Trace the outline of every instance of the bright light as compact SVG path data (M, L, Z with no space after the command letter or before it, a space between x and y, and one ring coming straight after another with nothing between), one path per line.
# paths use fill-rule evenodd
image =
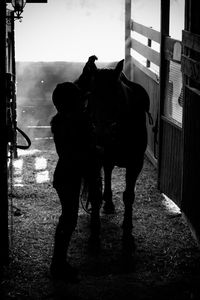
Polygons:
M124 57L124 0L103 0L99 1L87 0L84 1L80 0L73 1L69 0L49 0L47 4L27 4L23 13L23 19L21 23L16 22L16 61L23 61L87 61L88 56L96 54L100 61L113 61L125 58Z
M41 152L41 150L36 149L28 150L24 150L18 149L18 154L19 156L34 155L36 153Z
M49 181L49 174L48 170L44 170L46 171L41 171L37 174L36 175L36 182L39 183L43 183Z
M178 215L181 214L181 211L179 207L169 198L164 194L162 194L163 196L164 197L162 202L165 207L168 211L170 213L174 215Z
M35 170L39 170L46 169L47 167L47 160L43 157L36 157L35 162Z
M42 183L50 181L49 172L47 169L47 159L42 156L38 157L35 157L34 160L34 168L36 171L35 177L36 183ZM13 161L14 173L14 186L22 187L23 185L23 168L24 162L23 158L20 158ZM22 156L25 155L30 155L30 156L36 153L40 152L40 150L34 149L32 150L22 150L18 152L18 155Z
M83 62L87 61L88 57L95 54L99 59L99 61L116 61L124 58L125 38L125 0L48 0L48 4L32 4L28 3L24 9L22 22L15 22L16 46L16 61L78 61ZM160 29L160 0L140 0L132 2L132 18L136 21L148 27L152 27L159 31ZM174 38L181 39L184 22L184 0L171 1L170 24L170 35Z
M22 177L21 176L19 177L15 177L14 182L14 186L23 187L24 185L22 183Z
M20 158L21 159L17 159L13 161L14 173L14 186L23 186L22 182L23 178L22 174L24 161Z
M15 174L18 175L16 174L21 174L22 172L23 163L23 159L18 159L14 161L13 164L13 165L15 169Z

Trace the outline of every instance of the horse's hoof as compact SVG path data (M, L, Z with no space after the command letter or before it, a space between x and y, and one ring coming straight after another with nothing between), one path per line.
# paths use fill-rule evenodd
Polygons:
M103 205L103 210L105 214L111 214L115 213L115 207L113 203L114 202L105 202L104 207Z
M52 263L50 269L50 274L52 279L55 280L62 280L73 283L77 283L81 280L80 279L79 275L78 270L73 267L68 263L67 262L63 262L63 263L59 265L59 264Z
M90 252L94 253L98 253L100 250L101 243L100 241L100 237L96 235L92 234L91 234L89 238L88 245Z
M127 252L127 251L131 253L135 252L136 248L136 245L134 236L131 234L123 234L122 241L123 245L123 249Z

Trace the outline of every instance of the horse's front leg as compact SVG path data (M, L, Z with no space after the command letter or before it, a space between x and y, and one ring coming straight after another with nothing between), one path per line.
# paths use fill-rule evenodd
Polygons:
M130 167L126 168L126 188L123 194L124 210L123 231L123 241L126 246L127 244L130 249L134 249L135 247L134 238L132 234L133 223L132 220L132 213L133 205L135 198L135 187L137 178L140 172L142 167L142 162L141 164L135 167Z
M111 179L112 175L113 165L108 162L106 162L103 167L104 167L104 191L103 198L105 202L104 207L104 212L108 214L113 213L114 213L115 209L112 198L112 187L111 189L112 183Z

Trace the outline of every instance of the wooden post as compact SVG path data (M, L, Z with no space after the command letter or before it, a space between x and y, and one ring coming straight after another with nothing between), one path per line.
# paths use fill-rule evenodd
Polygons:
M9 253L8 255L9 250L8 227L8 194L7 171L7 135L6 133L7 129L6 106L6 0L1 0L0 3L0 64L0 130L1 134L0 149L0 236L1 246L0 263L0 267L8 263Z
M12 147L13 155L14 158L17 158L17 130L16 132L17 124L17 110L16 87L16 69L15 50L15 25L14 16L14 12L11 12L11 32L12 50L12 64L11 62L12 67L12 71L13 77L12 79L15 89L12 102L12 112L14 129L13 138L13 143Z
M169 34L170 11L170 0L161 0L161 18L160 23L161 33L160 54L160 83L159 96L160 100L159 109L159 131L158 129L159 135L159 143L158 164L158 187L160 187L161 162L162 158L162 134L163 130L162 125L162 116L164 108L164 104L166 89L166 83L168 82L169 70L169 63L165 58L165 38L170 35Z
M148 47L152 47L152 40L148 38L147 41L147 45ZM151 62L147 59L146 63L146 67L149 68L150 68ZM150 28L152 28L151 26Z
M125 73L130 80L131 78L131 0L125 0Z
M148 39L147 44L148 47L151 47L152 45L152 40L150 39ZM151 62L147 59L146 63L146 67L149 68L150 68L150 64Z

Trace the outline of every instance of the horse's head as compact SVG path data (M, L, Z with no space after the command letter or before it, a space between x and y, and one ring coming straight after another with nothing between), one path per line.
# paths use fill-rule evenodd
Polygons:
M119 61L114 68L97 68L96 63L95 65L96 56L92 56L88 60L81 75L75 83L79 86L83 93L86 105L86 110L89 114L91 118L92 126L94 130L93 132L96 139L96 145L105 150L105 152L114 151L113 149L123 149L125 144L129 149L132 140L129 138L134 136L137 142L138 149L144 149L146 146L146 112L149 113L149 99L148 95L143 87L129 80L128 79L123 72L124 60Z
M124 60L122 60L118 63L114 69L109 69L105 68L101 69L98 69L95 63L95 62L98 58L94 55L89 57L87 62L84 67L82 73L78 79L75 82L81 89L84 92L96 92L100 90L102 93L106 92L105 94L110 91L114 92L113 91L113 88L116 87L116 84L120 77L123 68Z
M90 84L90 91L91 95L90 104L92 107L92 111L97 113L100 119L110 121L114 120L118 117L120 110L125 103L125 93L123 92L121 79L120 79L123 67L124 60L120 60L122 61L118 62L115 68L96 68L91 77Z
M99 95L104 98L113 98L113 94L115 97L118 90L118 89L120 81L120 76L123 69L124 60L121 60L116 66L115 68L105 68L99 69L97 68L93 74L92 79L91 86L92 92Z
M94 55L89 57L89 58L83 69L82 73L79 78L75 82L79 87L87 98L89 94L89 102L91 110L96 119L100 119L100 122L104 122L104 120L112 120L116 119L118 112L119 114L121 104L124 105L125 101L124 102L125 95L122 90L122 83L120 78L122 73L123 68L124 60L118 62L115 68L97 68L95 62L98 58Z
M96 129L97 138L100 142L100 144L107 144L110 139L110 141L116 139L116 134L117 128L119 124L119 120L126 105L126 96L122 88L122 83L120 79L123 67L124 60L119 61L115 68L102 68L100 69L95 66L95 60L87 62L90 68L86 69L90 71L90 78L88 86L88 90L89 94L88 99L88 111L89 111Z

